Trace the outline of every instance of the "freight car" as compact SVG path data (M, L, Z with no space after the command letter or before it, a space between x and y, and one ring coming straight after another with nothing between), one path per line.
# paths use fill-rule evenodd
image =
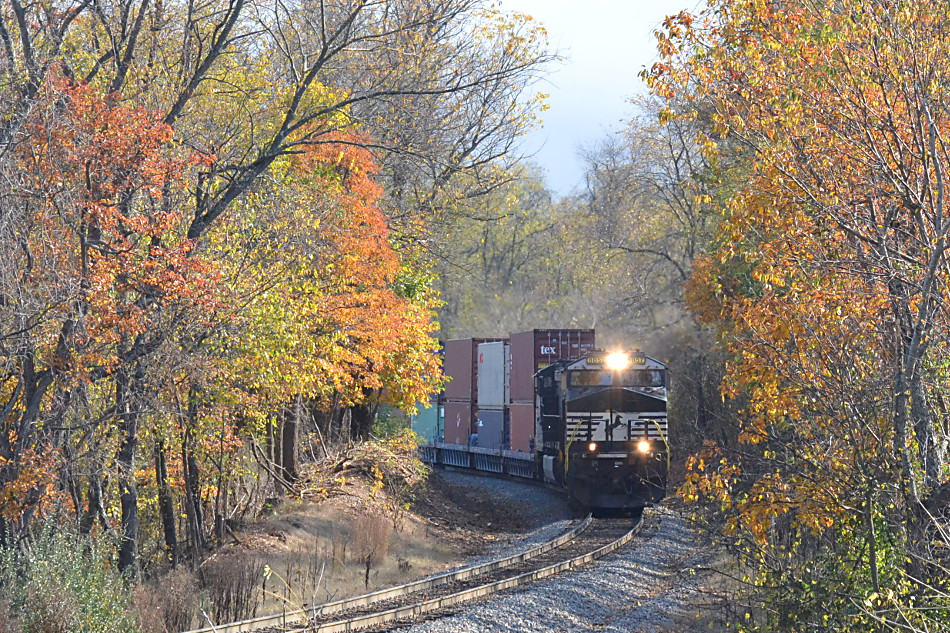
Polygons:
M559 361L539 371L536 376L537 411L541 440L536 457L544 480L566 486L572 498L584 506L596 510L633 510L664 498L668 466L666 365L640 353L615 352L610 354L595 352L585 358Z
M447 342L445 364L448 383L444 403L444 439L448 444L439 444L439 451L459 452L464 445L479 456L470 463L495 464L486 458L494 450L508 462L530 460L536 478L566 487L573 500L593 510L632 510L657 501L664 496L668 465L667 422L667 366L639 352L607 354L594 348L594 330L533 330L502 339L464 339Z

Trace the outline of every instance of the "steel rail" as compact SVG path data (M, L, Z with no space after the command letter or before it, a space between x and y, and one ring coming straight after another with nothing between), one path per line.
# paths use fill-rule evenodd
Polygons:
M469 589L446 596L373 614L354 617L349 619L296 629L289 629L284 633L345 633L396 622L410 621L424 615L442 610L446 608L555 575L555 574L581 566L615 551L632 540L639 532L643 524L642 516L634 527L618 539L591 552L536 570Z
M494 571L517 565L558 548L573 540L589 528L593 518L589 514L584 520L572 529L556 538L541 545L523 552L485 563L469 566L458 570L446 572L420 580L321 605L307 607L277 614L262 616L240 621L190 630L183 633L241 633L271 627L283 627L304 621L313 616L323 616L368 606L374 603L392 599L459 581L465 580ZM324 631L323 627L315 630Z

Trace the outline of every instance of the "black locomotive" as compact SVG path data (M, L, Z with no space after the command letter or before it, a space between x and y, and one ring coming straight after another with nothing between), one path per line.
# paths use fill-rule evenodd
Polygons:
M664 498L668 468L669 450L667 439L667 366L642 354L592 352L587 357L577 360L559 360L536 373L536 411L540 440L536 447L541 476L548 482L565 485L575 502L593 510L634 510Z

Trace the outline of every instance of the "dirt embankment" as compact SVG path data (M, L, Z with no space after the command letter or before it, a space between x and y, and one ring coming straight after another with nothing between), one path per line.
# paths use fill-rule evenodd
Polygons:
M429 471L411 457L376 453L360 448L308 468L298 498L286 497L253 522L233 532L231 542L214 553L198 570L210 597L208 619L220 623L338 599L382 587L399 584L448 569L513 540L529 530L570 515L561 498L542 489L500 481L486 486L469 486L463 473Z

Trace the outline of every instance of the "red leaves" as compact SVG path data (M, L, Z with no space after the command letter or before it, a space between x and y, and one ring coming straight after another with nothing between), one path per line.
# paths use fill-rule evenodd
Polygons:
M90 366L115 363L117 343L133 339L155 325L156 312L164 306L213 308L213 274L207 264L192 254L193 243L181 237L182 209L165 197L185 190L187 168L202 159L193 154L177 152L171 143L174 134L157 112L123 105L117 95L102 95L88 85L76 84L58 75L51 76L25 128L28 138L17 146L26 206L32 209L32 223L44 230L30 233L29 250L54 269L34 271L34 289L43 291L42 278L55 285L44 289L49 302L70 298L57 309L65 315L78 312L81 316L75 340L74 371L83 377Z

